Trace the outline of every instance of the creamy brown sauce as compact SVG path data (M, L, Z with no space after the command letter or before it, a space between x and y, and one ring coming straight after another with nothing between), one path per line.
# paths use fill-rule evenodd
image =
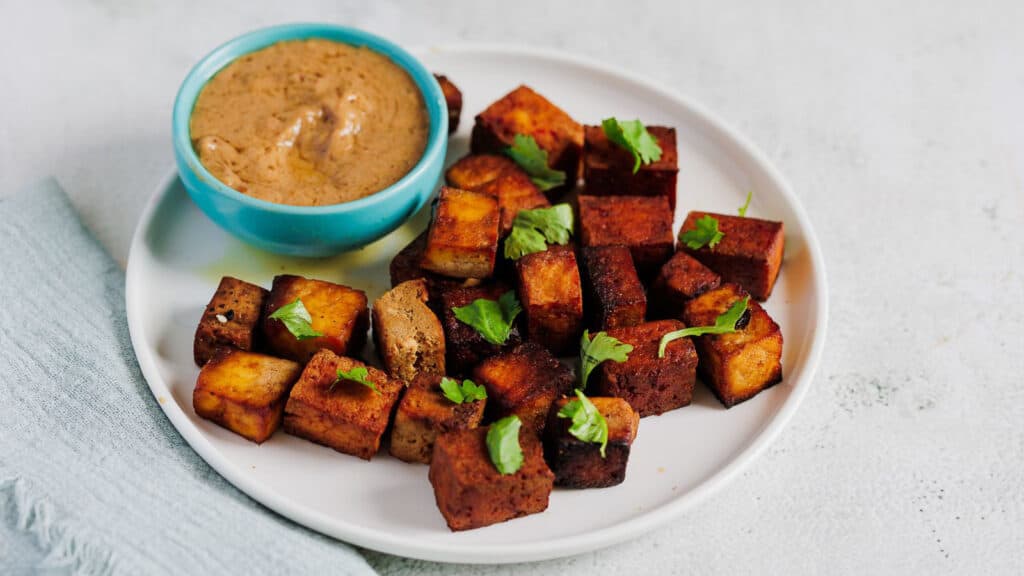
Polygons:
M271 202L295 205L329 205L355 200L381 190L401 179L419 160L426 146L430 123L420 91L408 73L379 52L326 40L284 41L241 57L222 69L201 91L192 112L190 129L193 145L203 165L219 180L238 191Z

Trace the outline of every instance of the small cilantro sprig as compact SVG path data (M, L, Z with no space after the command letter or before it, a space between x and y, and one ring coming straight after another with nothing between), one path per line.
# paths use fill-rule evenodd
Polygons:
M496 469L503 475L513 474L521 468L524 458L519 439L519 433L522 423L518 416L512 415L495 422L490 426L485 439L490 458Z
M440 387L445 397L452 402L456 404L461 404L465 402L472 402L485 399L487 397L486 390L482 385L475 384L472 380L466 379L462 381L461 386L457 380L447 377L443 377L440 383Z
M333 391L338 384L343 381L350 381L359 383L369 388L379 395L381 394L375 383L368 379L368 368L361 366L357 366L346 372L339 368L336 373L336 379L328 386L328 391Z
M497 301L486 299L478 299L466 306L452 308L454 314L457 319L475 329L487 341L496 345L503 345L507 341L516 316L523 310L513 290L500 295Z
M571 235L574 231L574 219L571 205L562 203L549 207L519 211L513 221L513 228L504 245L504 256L512 260L516 260L525 255L546 250L548 243L563 245L567 244Z
M612 360L616 362L625 362L628 358L629 353L633 351L633 346L622 342L603 331L596 333L592 340L589 335L589 331L585 330L582 337L580 347L580 382L578 388L585 390L590 373L601 363L607 360Z
M279 320L297 340L301 340L323 336L323 333L317 331L312 328L312 318L299 297L292 302L279 308L268 317L271 319Z
M608 425L605 418L591 401L578 388L575 392L578 398L567 403L557 413L558 418L571 418L572 422L568 432L581 441L600 444L600 453L602 458L606 458L606 451L608 440Z
M752 198L752 191L748 191L745 202L742 206L738 208L738 215L741 217L746 217L746 214L751 202Z
M566 173L549 167L547 151L540 148L533 136L521 134L516 134L512 146L506 148L505 153L527 173L535 185L544 191L564 185L566 181Z
M738 324L747 310L750 296L733 303L727 311L716 317L714 326L690 327L667 333L661 339L659 343L658 357L663 359L668 344L675 340L686 337L708 334L725 334L735 332Z
M724 233L719 230L719 221L709 215L705 215L695 221L695 228L681 233L678 239L690 248L696 250L706 245L713 249L724 237Z
M640 120L621 121L613 117L602 120L602 125L605 135L609 140L632 154L634 161L633 174L637 173L640 168L641 164L649 164L660 159L662 155L662 150L656 138L653 137Z

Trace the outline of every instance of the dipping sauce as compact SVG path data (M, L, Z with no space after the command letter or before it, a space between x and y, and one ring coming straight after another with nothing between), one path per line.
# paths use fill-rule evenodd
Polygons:
M336 204L366 197L398 181L420 160L427 143L430 122L420 90L407 72L383 55L369 49L321 39L281 42L238 58L215 75L199 93L190 119L191 140L201 162L219 181L244 194L275 203L307 206Z

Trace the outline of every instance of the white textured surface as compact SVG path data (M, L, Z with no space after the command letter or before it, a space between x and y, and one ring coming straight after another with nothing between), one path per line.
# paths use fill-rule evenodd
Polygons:
M594 554L530 566L539 572L582 575L596 572L794 573L1020 573L1024 566L1024 314L1019 303L1024 295L1024 55L1024 4L1017 2L814 2L616 2L601 10L593 3L472 2L308 2L228 3L109 1L7 3L0 24L0 195L46 175L56 174L103 243L121 260L143 201L171 165L170 108L177 85L194 62L215 44L254 27L287 21L324 20L361 26L410 45L468 40L535 44L596 57L649 76L709 106L750 136L788 176L812 218L826 253L832 297L830 339L815 387L777 444L736 482L674 525L636 541ZM512 574L519 569L435 565L370 554L371 561L384 573Z

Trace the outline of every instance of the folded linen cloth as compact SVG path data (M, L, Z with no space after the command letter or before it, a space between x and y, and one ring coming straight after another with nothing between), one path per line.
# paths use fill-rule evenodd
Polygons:
M191 450L164 416L141 376L130 344L125 313L123 272L80 223L63 190L51 179L0 202L0 430L0 573L177 574L296 573L301 574L373 574L364 559L349 546L304 529L260 506L226 482Z

